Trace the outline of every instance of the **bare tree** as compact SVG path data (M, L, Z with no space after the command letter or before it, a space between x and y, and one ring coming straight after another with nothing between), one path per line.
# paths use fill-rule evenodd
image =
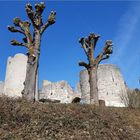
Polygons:
M95 54L94 51L95 53L96 44L100 36L98 35L93 34L95 33L90 33L90 35L86 38L82 38L78 41L81 43L82 47L83 48L88 60L88 63L84 62L79 62L79 66L83 66L87 69L89 76L90 93L90 103L93 104L97 105L98 107L99 103L98 96L97 79L97 70L98 66L101 61L106 59L109 58L110 54L112 54L112 42L111 40L107 40L104 47L102 52L96 57L95 58Z
M37 75L39 63L40 52L41 38L44 31L51 25L55 23L55 18L56 12L52 11L49 16L47 22L43 24L42 18L42 14L45 8L45 4L42 2L38 3L40 4L35 4L35 11L33 8L31 4L26 4L25 8L26 10L27 15L31 22L31 23L29 21L23 21L19 18L18 17L14 18L13 22L15 26L8 26L8 29L12 32L16 32L20 33L24 35L23 41L24 43L19 42L15 40L12 40L11 43L12 45L17 46L22 46L27 48L28 50L27 56L28 58L27 65L26 76L24 84L24 90L22 91L23 97L27 98L26 99L34 101L35 99L36 89L37 85L36 83L37 79ZM33 31L31 34L30 27L31 24L32 23ZM18 28L15 28L16 27Z

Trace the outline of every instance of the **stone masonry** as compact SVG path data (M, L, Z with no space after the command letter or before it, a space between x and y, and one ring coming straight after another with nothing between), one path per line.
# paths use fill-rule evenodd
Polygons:
M61 103L71 103L75 99L80 98L82 99L81 103L89 103L89 91L88 74L86 70L82 70L80 73L80 84L78 83L75 91L72 89L70 85L66 81L52 82L45 80L43 81L42 85L42 89L41 89L39 94L36 95L36 100L41 99L60 100ZM98 85L99 99L104 100L107 106L118 106L122 107L125 106L121 99L123 99L120 97L126 97L126 87L122 76L119 69L116 66L107 64L108 65L99 65L98 72ZM2 92L3 93L8 96L11 97L21 97L21 91L22 91L24 87L23 82L24 84L26 74L27 58L28 57L23 54L17 54L13 57L9 57L7 63L7 67L6 71L5 82L0 81L0 96Z
M76 97L80 97L80 94L74 92L73 90L68 83L69 82L63 81L56 82L52 82L45 80L43 80L42 85L42 89L39 95L40 95L39 99L47 99L56 100L60 100L61 103L71 103L74 98Z
M4 92L4 82L2 81L0 81L0 94L1 96Z
M104 100L105 100L106 106L110 106L123 107L125 106L124 102L122 101L122 97L125 96L126 96L126 92L127 92L125 83L119 69L116 66L108 64L102 64L98 66L97 75L98 83L97 81L98 87L99 99ZM90 91L88 79L88 74L87 70L82 70L80 73L80 84L82 95L81 94L82 102L85 103L89 103L90 101Z
M25 80L26 73L27 57L23 54L17 54L13 57L9 57L7 62L7 66L5 80L4 90L4 94L10 97L20 97L22 96L21 93L22 89L23 91L24 86L23 84Z

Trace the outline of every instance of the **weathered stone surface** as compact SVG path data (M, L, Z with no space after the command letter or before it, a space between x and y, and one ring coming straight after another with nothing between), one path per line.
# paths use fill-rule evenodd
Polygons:
M71 103L72 101L75 97L79 97L79 94L75 93L68 83L66 81L62 81L56 82L55 83L45 80L42 83L42 89L39 95L39 99L45 98L44 99L60 100L61 103Z
M38 97L38 93L36 96L36 100L45 99L56 100L60 100L61 103L71 103L75 98L77 102L77 99L82 98L82 103L89 103L90 99L89 95L89 90L88 74L86 70L82 70L80 73L80 84L77 84L75 92L66 81L55 82L55 83L45 80L44 80L42 84L42 88ZM105 100L106 107L107 106L125 106L123 102L121 97L127 97L126 92L127 92L125 84L122 76L119 69L116 66L107 64L108 65L99 65L98 72L98 83L99 99L101 100ZM26 73L27 57L23 54L17 54L13 57L8 58L5 82L0 82L0 93L4 93L6 95L10 97L21 97L21 91L22 91L24 87L23 83L25 80Z
M23 90L24 86L23 84L25 80L26 73L27 57L23 54L17 54L13 57L9 57L7 63L6 75L5 80L4 90L4 94L10 97L20 97L22 96L21 91Z
M80 83L77 83L75 91L75 93L79 94L79 97L81 97L81 92Z
M116 66L108 64L104 65L100 64L102 65L99 65L97 75L98 82L98 87L99 99L101 100L105 100L106 107L107 106L114 106L121 107L125 106L125 105L122 100L122 96L126 96L126 92L127 92L125 83L119 69ZM80 84L82 95L81 94L82 102L85 103L90 103L90 96L89 91L90 91L88 79L88 74L87 70L82 70L80 73Z
M0 81L0 94L1 96L4 92L4 82L2 81Z
M81 102L83 103L85 103L89 104L90 102L90 92L89 83L89 79L87 70L82 70L80 73L80 81L81 95Z

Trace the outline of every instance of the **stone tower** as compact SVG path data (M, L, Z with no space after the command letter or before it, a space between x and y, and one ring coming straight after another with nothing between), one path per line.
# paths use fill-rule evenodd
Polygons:
M24 86L24 84L23 84L25 80L26 73L27 57L23 54L19 54L21 53L17 54L13 57L9 57L7 62L7 66L5 80L4 90L4 94L10 97L20 97L22 96L21 91L23 90Z
M0 96L3 94L4 90L4 82L2 81L0 81Z
M122 97L126 97L127 96L126 93L127 92L125 83L119 69L116 66L108 64L102 64L100 65L99 65L97 73L98 82L98 87L99 99L101 100L105 100L106 106L110 106L123 107L125 106L124 102L122 101ZM90 95L89 91L90 91L88 79L88 74L87 70L82 70L80 73L80 84L82 95L81 94L82 102L85 103L90 103Z

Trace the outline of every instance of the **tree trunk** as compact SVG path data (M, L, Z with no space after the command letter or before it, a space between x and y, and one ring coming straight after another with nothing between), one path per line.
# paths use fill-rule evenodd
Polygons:
M37 83L36 85L37 81L37 77L38 69L39 62L40 50L40 46L41 38L39 30L35 29L34 36L34 56L31 56L29 53L28 57L27 68L26 72L26 76L24 85L24 89L22 93L23 93L23 97L27 99L28 100L35 101L35 97L37 93L36 90L37 92Z
M93 68L91 68L88 70L89 76L90 92L90 104L94 104L98 106L99 104L98 94L97 79L97 68L95 67Z
M38 101L39 99L39 93L38 89L39 85L38 80L38 72L37 70L36 81L36 88L35 97L35 101Z

